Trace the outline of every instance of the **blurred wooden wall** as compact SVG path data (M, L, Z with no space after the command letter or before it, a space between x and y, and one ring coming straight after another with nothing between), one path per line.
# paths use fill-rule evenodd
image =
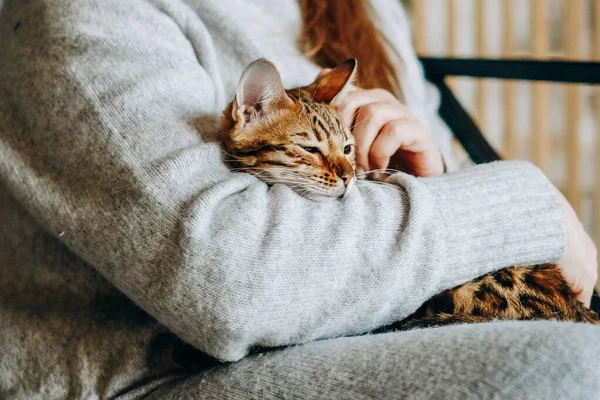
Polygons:
M490 141L505 158L527 159L538 165L565 194L600 247L600 87L559 84L480 80L453 78L451 83L459 98L466 104L484 132L490 132ZM585 60L600 60L600 0L408 0L408 8L412 16L415 48L420 55L474 57Z

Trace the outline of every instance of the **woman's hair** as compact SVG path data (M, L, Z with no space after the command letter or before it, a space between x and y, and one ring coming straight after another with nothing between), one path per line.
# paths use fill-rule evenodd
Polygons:
M377 28L372 18L374 14L368 1L364 0L299 0L301 6L303 23L301 44L309 58L323 68L331 68L350 58L356 58L358 62L358 84L364 88L383 88L401 98L401 92L398 77L390 55L393 50L384 36Z

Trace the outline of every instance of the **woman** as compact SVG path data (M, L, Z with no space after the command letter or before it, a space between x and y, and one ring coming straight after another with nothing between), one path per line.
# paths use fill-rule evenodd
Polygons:
M571 210L537 169L523 162L496 163L442 176L443 160L428 131L445 150L449 137L435 114L435 95L427 88L411 47L405 16L394 0L373 0L374 16L361 1L344 2L350 13L333 0L320 12L317 1L231 1L105 0L99 1L7 0L0 21L0 115L2 245L0 271L0 398L134 398L150 394L150 398L336 397L439 397L449 393L488 398L493 396L590 398L599 388L600 354L598 327L554 322L481 324L378 335L355 336L409 315L431 295L487 272L515 264L531 264L560 259L566 276L587 302L595 270L595 251ZM355 128L359 166L365 170L383 167L398 149L406 171L426 178L397 173L393 179L401 190L379 187L341 201L313 203L278 185L270 189L252 176L230 173L221 161L219 146L202 139L215 133L218 116L231 97L243 67L262 55L278 65L287 88L305 83L349 51L358 56L363 88L349 94L339 111L348 123L356 112L370 121ZM223 364L195 358L191 346L221 361L237 363ZM269 348L305 344L247 356L253 347ZM385 42L375 29L375 25L388 36Z

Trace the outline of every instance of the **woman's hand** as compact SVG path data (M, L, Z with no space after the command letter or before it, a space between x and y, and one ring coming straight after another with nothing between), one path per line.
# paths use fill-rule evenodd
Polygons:
M409 109L398 100L388 91L381 89L367 89L353 88L337 103L337 108L345 125L350 127L356 139L356 152L357 172L382 170L387 168L400 170L418 176L433 176L442 174L445 168L440 151L423 124L411 113ZM387 176L379 172L373 172L370 176L375 179L383 179Z
M563 205L563 211L568 239L568 247L565 255L558 263L563 275L569 283L573 291L577 292L577 299L589 307L593 293L594 285L598 277L597 250L592 240L585 231L574 210L559 190L555 189L556 194Z
M397 169L418 176L434 176L444 173L444 166L441 154L423 124L402 104L388 91L381 89L368 89L352 88L340 101L337 106L339 112L345 125L351 127L356 140L356 150L357 172L390 168ZM581 302L589 307L594 287L598 276L597 263L597 250L592 240L587 234L572 207L556 187L556 195L561 199L568 238L568 245L566 254L558 263L563 275ZM372 178L379 179L385 178L380 174L373 174Z

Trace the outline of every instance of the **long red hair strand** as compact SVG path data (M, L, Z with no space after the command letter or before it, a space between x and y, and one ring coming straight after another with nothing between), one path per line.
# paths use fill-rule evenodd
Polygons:
M396 55L386 39L376 26L374 18L374 11L367 0L299 0L302 12L302 30L301 45L307 57L323 68L331 68L350 58L356 58L358 62L358 85L363 88L383 88L401 98L401 91L397 74L391 55Z

